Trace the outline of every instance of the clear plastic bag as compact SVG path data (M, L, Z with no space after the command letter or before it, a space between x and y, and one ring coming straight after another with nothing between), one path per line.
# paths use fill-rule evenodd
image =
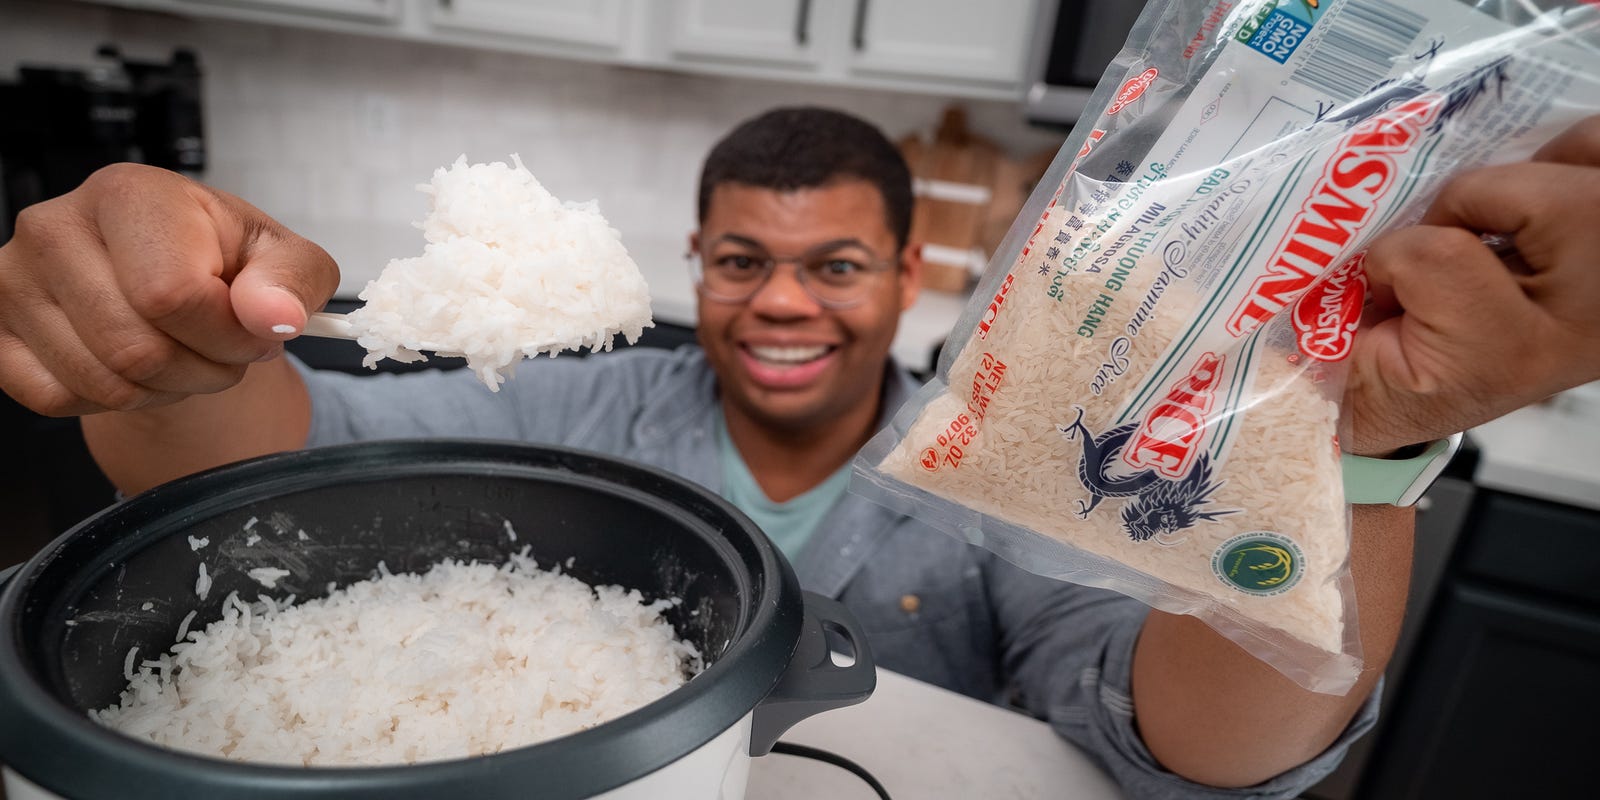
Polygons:
M1449 176L1475 166L1519 160L1573 122L1600 109L1600 8L1584 3L1345 0L1152 0L1098 86L1081 120L994 257L939 362L937 375L858 456L855 490L1046 576L1113 589L1169 612L1195 615L1308 689L1342 695L1354 684L1361 662L1338 441L1339 402L1365 296L1360 254L1378 233L1413 222Z

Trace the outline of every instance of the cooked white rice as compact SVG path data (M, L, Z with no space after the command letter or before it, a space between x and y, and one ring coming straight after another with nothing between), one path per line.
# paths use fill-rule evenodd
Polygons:
M700 655L659 616L673 601L644 602L639 593L612 586L591 587L571 576L543 571L523 555L501 567L443 561L424 575L388 574L297 605L264 597L249 605L230 593L221 618L201 631L182 631L171 652L141 663L117 705L90 713L95 720L127 735L169 747L232 760L320 766L394 764L478 756L581 731L638 708L670 692L700 668ZM132 674L136 654L130 651L126 667Z
M360 344L368 350L367 366L385 357L403 361L419 360L421 350L464 355L469 365L492 390L505 380L501 373L521 358L579 348L607 350L618 333L631 343L651 324L648 288L617 233L601 215L596 202L563 203L543 188L515 154L512 167L500 162L469 165L463 155L451 167L437 170L430 183L417 187L431 196L431 211L421 226L427 243L420 257L393 260L359 295L367 304L348 315Z
M247 572L248 577L267 588L276 588L277 581L290 575L290 571L284 569L269 567L250 568Z
M195 588L195 592L198 598L203 601L208 597L210 589L212 585L212 579L208 574L206 565L203 561L198 567L197 578Z

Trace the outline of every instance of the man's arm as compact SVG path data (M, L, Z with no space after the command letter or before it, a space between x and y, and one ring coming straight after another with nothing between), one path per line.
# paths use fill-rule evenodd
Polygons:
M177 403L139 411L102 413L83 417L81 423L89 451L109 479L124 494L131 495L173 479L222 464L304 446L310 424L311 406L304 382L288 360L282 357L251 366L240 384L217 394L192 396Z
M31 410L52 416L89 415L83 425L91 450L120 490L137 491L174 477L241 458L299 446L305 439L310 410L305 388L295 370L281 357L282 341L299 333L312 309L320 308L337 285L338 269L323 250L291 233L245 202L167 171L131 164L103 168L72 193L23 210L13 239L0 249L0 389Z
M1300 765L1324 751L1341 733L1372 692L1392 654L1403 617L1409 584L1414 516L1411 510L1385 506L1355 506L1352 510L1351 558L1365 667L1353 690L1344 697L1314 693L1303 689L1196 618L1153 611L1147 618L1134 653L1132 692L1140 734L1154 757L1167 769L1196 782L1219 787L1251 786Z
M1591 117L1550 142L1529 163L1475 170L1449 184L1418 225L1379 238L1369 250L1366 264L1376 297L1353 353L1344 410L1351 429L1346 444L1356 453L1380 453L1470 428L1600 375L1600 224L1600 117ZM1132 688L1139 731L1154 756L1171 770L1196 781L1221 786L1247 786L1307 761L1333 741L1372 690L1392 652L1407 596L1413 522L1408 510L1361 505L1353 511L1351 567L1356 586L1365 668L1357 687L1346 697L1328 697L1302 690L1195 619L1152 612L1135 647ZM1513 241L1517 254L1504 262L1480 235L1494 233Z

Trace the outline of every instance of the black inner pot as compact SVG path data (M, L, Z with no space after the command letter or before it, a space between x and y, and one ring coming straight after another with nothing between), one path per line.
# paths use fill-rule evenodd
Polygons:
M82 522L21 569L0 601L0 759L37 784L70 797L385 797L493 796L586 797L639 778L687 754L738 721L772 691L790 662L802 626L803 602L793 572L753 524L717 496L664 472L578 451L487 442L434 440L369 443L273 456L217 469L160 487ZM596 729L489 757L397 767L307 769L235 763L187 755L126 739L91 722L83 712L117 702L128 649L138 646L140 661L167 650L184 616L195 610L194 629L219 618L226 595L312 598L375 575L380 560L393 572L420 571L445 558L499 563L524 548L542 567L558 566L587 582L636 588L649 599L682 598L665 617L706 656L707 670L669 696ZM259 566L290 571L268 590L246 574ZM214 583L204 601L195 592L201 563ZM189 537L211 540L196 551Z

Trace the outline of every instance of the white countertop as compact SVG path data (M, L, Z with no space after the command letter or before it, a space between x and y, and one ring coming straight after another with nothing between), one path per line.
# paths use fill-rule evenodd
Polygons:
M1479 486L1600 510L1600 399L1600 385L1591 385L1560 396L1549 402L1524 408L1470 431L1482 451L1474 482Z
M873 774L896 800L1069 797L1079 800L1112 800L1123 797L1108 777L1084 755L1041 721L880 669L875 693L862 704L817 715L793 727L782 740L827 750L854 761ZM748 795L751 800L873 799L877 797L861 779L835 766L795 756L771 754L752 761Z

